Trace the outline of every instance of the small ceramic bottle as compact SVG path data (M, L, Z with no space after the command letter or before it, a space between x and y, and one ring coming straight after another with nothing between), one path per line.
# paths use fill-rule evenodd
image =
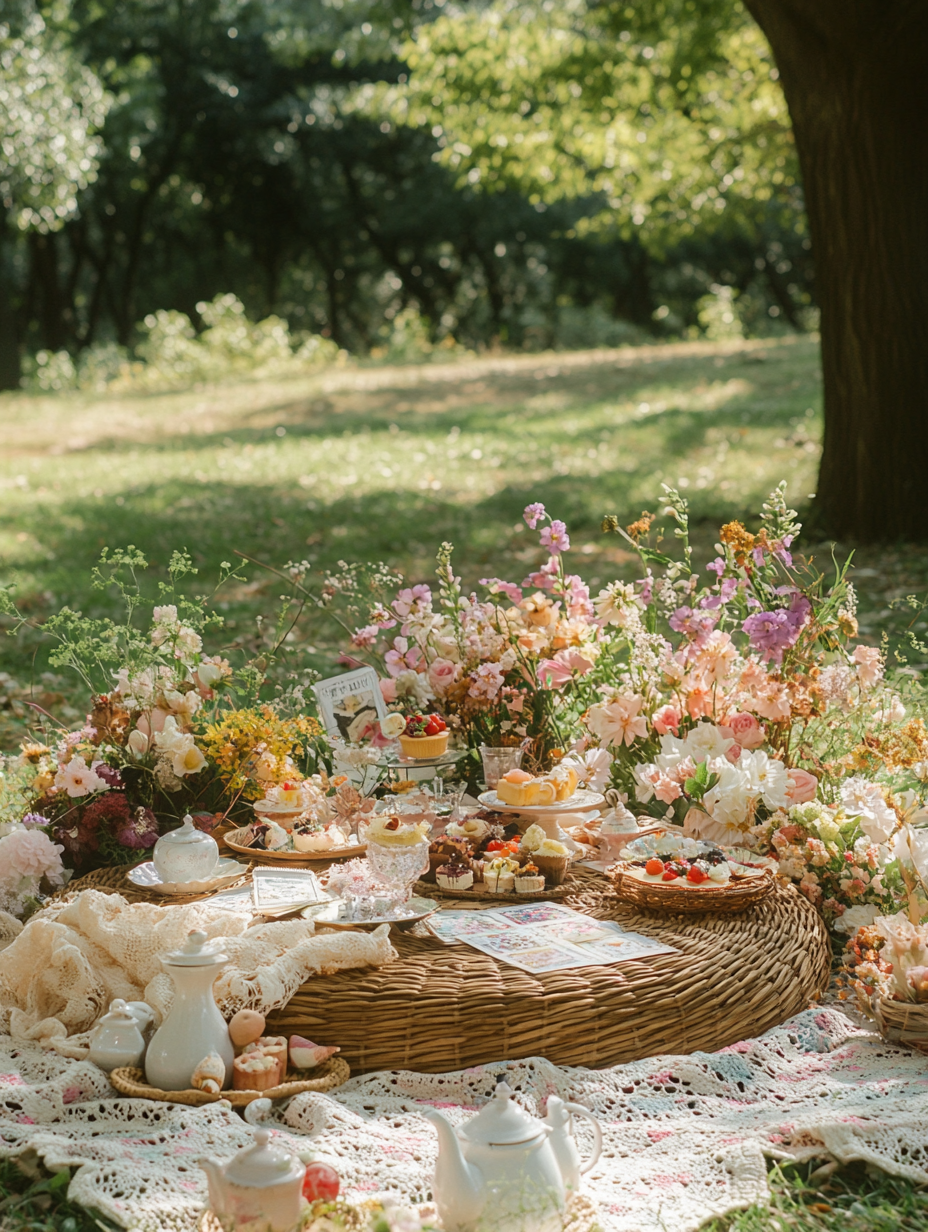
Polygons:
M207 943L207 934L193 930L182 949L161 958L165 971L172 977L175 993L170 1011L148 1046L145 1068L147 1080L152 1086L171 1091L188 1090L193 1072L201 1061L212 1052L217 1052L227 1067L224 1088L231 1085L234 1051L227 1026L213 996L212 987L221 969L228 961L228 956Z
M119 1067L136 1067L140 1065L145 1052L145 1043L138 1019L121 998L111 1002L109 1012L102 1017L92 1032L88 1059L108 1073Z
M186 814L182 826L163 835L155 844L152 857L156 871L164 884L175 884L208 879L215 870L219 857L219 848L215 839L195 827L191 815Z

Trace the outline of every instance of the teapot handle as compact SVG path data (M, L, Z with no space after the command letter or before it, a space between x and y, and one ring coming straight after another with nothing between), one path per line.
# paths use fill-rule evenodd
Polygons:
M574 1116L578 1116L588 1121L593 1128L594 1138L593 1150L589 1158L581 1163L580 1170L581 1174L588 1172L599 1160L603 1145L601 1125L597 1117L584 1107L574 1103L565 1103L564 1107Z

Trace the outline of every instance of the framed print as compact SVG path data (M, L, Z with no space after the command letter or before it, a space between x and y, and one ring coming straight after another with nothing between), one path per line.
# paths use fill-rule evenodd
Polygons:
M376 671L370 667L365 667L321 681L313 685L323 725L328 735L352 743L369 741L376 729L375 725L389 713L382 696Z

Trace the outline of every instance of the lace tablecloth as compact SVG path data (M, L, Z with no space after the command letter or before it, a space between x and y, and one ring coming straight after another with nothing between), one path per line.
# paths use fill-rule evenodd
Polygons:
M339 1168L348 1198L390 1193L408 1201L427 1198L437 1148L435 1131L421 1115L422 1106L438 1107L460 1125L504 1075L526 1107L538 1113L553 1092L589 1107L604 1122L604 1150L600 1162L585 1179L605 1232L687 1232L709 1218L766 1198L765 1154L802 1158L829 1153L842 1162L859 1158L916 1181L928 1181L928 1076L923 1055L890 1046L834 1008L809 1009L761 1037L711 1053L657 1057L605 1070L559 1067L536 1057L434 1076L398 1071L356 1077L331 1094L304 1094L273 1114L278 1135L295 1152L313 1151ZM206 1197L205 1179L195 1162L204 1153L226 1158L249 1140L250 1130L235 1112L221 1104L198 1109L115 1098L105 1076L96 1066L0 1036L0 1154L11 1156L34 1149L49 1167L75 1167L70 1197L129 1227L190 1232Z

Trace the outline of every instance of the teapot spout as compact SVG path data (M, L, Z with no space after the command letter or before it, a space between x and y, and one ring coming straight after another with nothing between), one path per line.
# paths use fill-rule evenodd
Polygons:
M206 1173L208 1183L210 1208L216 1215L221 1215L224 1210L223 1193L224 1167L215 1160L210 1158L202 1158L197 1161L199 1167Z
M485 1185L481 1172L466 1160L457 1134L447 1118L437 1110L428 1108L422 1114L436 1126L439 1142L439 1151L434 1180L434 1196L445 1232L464 1232L478 1220L486 1201Z

